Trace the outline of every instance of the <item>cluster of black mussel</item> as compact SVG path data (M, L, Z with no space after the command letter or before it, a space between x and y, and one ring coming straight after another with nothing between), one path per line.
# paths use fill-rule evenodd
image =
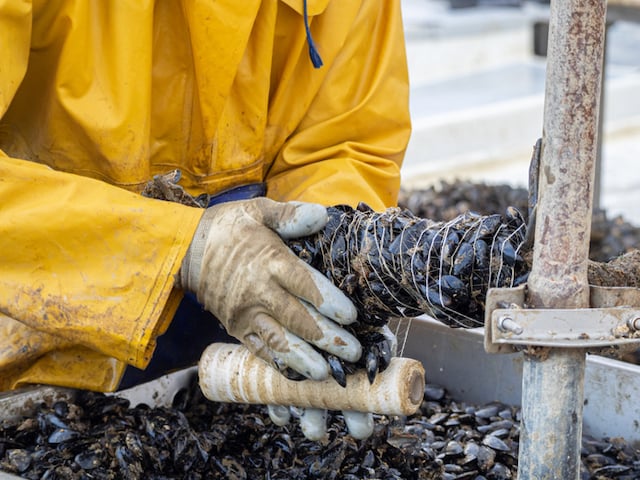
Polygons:
M214 403L203 397L194 379L190 387L178 392L171 407L132 406L123 398L88 392L79 393L73 402L60 400L37 406L35 414L15 424L0 429L0 469L28 479L231 479L311 479L352 480L383 479L504 480L517 478L519 409L498 403L472 405L452 400L441 387L427 383L423 402L418 413L408 417L376 417L375 433L367 440L355 440L347 434L341 415L333 412L326 442L313 442L305 439L296 427L277 427L271 421L265 407ZM584 437L583 442L581 479L611 479L628 480L640 478L640 452L615 439L596 440Z
M359 312L359 321L349 329L361 340L364 354L356 365L323 353L328 361L334 378L344 386L346 375L359 368L365 368L371 382L388 364L391 354L388 337L380 329L393 317L414 317L427 314L452 327L476 327L484 324L484 303L489 287L514 287L526 281L529 269L524 257L527 250L527 225L524 217L515 207L506 207L503 214L482 215L466 211L447 221L437 221L417 216L405 208L390 208L383 212L375 212L363 203L356 208L337 206L328 208L329 220L323 231L311 236L289 241L288 245L297 255L328 277L352 299ZM292 372L284 371L289 378L300 378Z
M444 181L427 188L401 191L398 201L399 206L410 211L419 217L440 221L449 221L468 211L473 211L481 215L488 215L502 211L509 206L514 207L528 219L531 202L528 189L504 184L493 184L459 180L449 182ZM607 262L638 247L640 243L640 227L627 221L621 216L610 216L603 208L594 208L592 220L589 256L592 261Z
M290 241L289 245L295 253L330 278L353 300L360 313L359 323L377 326L385 324L390 316L414 317L421 314L429 314L450 326L475 327L483 324L484 297L489 286L510 286L525 281L528 268L521 254L525 245L527 228L524 218L516 208L507 207L504 214L481 215L466 211L450 221L440 222L417 216L407 209L390 208L383 212L375 212L362 202L356 209L346 206L328 207L329 220L323 231L316 235Z

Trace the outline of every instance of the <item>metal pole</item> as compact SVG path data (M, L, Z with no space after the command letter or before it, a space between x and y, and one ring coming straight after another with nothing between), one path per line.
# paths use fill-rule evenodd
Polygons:
M604 41L606 0L551 0L543 136L533 262L528 282L528 303L533 308L589 308L587 265L591 221ZM522 422L519 452L518 479L578 479L582 425L585 350L580 349L558 349L546 348L541 351L529 350L524 357L522 401Z

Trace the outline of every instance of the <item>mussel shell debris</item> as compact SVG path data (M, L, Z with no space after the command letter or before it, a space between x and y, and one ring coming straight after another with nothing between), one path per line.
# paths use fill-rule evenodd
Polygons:
M520 409L496 402L486 405L474 405L453 400L442 386L426 384L424 400L417 414L406 417L375 416L374 434L366 440L357 440L348 435L341 412L331 412L327 438L323 443L306 440L295 422L283 427L272 424L266 407L212 402L203 397L194 378L189 387L178 392L172 407L131 406L122 398L95 393L79 392L66 415L56 410L55 416L77 434L55 444L46 441L59 428L53 419L54 407L45 403L39 405L31 418L41 418L42 422L23 420L0 427L0 470L17 474L26 479L56 478L75 479L202 479L210 478L247 479L260 478L283 479L352 479L373 478L418 480L429 479L516 479L517 472ZM584 436L581 454L583 478L624 479L640 478L640 452L620 439L595 439ZM14 440L19 429L33 435L22 435L23 441Z

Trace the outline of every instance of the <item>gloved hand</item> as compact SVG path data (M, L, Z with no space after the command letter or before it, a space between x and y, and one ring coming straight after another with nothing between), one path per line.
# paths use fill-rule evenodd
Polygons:
M308 378L322 381L329 376L328 362L309 344L349 361L355 361L361 356L361 345L354 336L338 325L350 324L356 320L357 312L350 300L323 275L302 261L281 240L313 234L323 228L328 218L325 207L315 204L294 202L282 203L265 198L224 203L210 207L204 213L180 271L178 282L184 289L195 293L200 303L220 320L230 335L239 339L253 353L277 368L289 367Z
M322 409L305 408L307 409L300 409L298 415L302 431L306 438L316 441L321 440L326 436L327 428L326 424L327 418L327 411ZM350 434L357 439L364 439L369 437L373 433L374 423L372 413L353 411L342 411L346 426ZM292 415L289 407L274 405L268 405L268 414L275 425L283 426L289 423ZM390 353L392 357L397 355L397 337L386 324L380 328L380 332L386 337L390 347Z

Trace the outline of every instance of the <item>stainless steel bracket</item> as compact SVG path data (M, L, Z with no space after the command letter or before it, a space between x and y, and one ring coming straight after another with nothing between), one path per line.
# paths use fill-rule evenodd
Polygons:
M624 287L590 287L590 300L591 308L577 309L530 309L525 306L525 285L513 288L500 288L490 289L487 295L485 314L485 327L484 348L489 353L512 353L525 346L536 346L590 349L599 349L617 346L640 347L640 289Z

